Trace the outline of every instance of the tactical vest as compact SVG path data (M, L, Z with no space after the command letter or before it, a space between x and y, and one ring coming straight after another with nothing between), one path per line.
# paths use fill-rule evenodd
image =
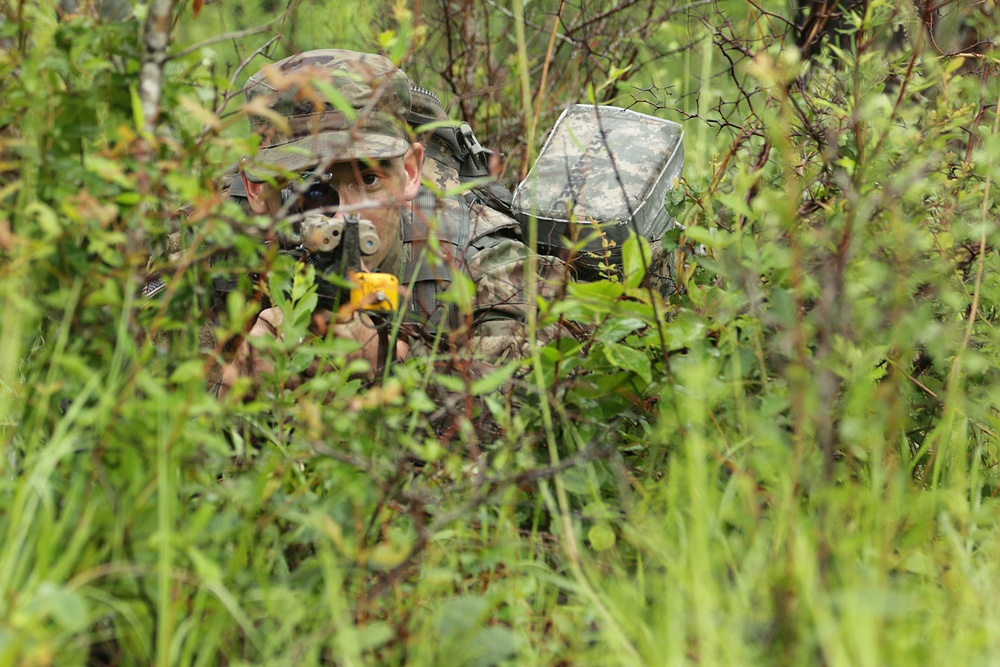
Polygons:
M521 228L516 220L478 202L471 204L462 197L438 198L429 188L423 187L404 213L401 229L406 259L400 282L410 290L410 304L407 319L424 325L433 332L441 324L454 329L457 325L457 311L437 297L450 286L452 271L462 271L471 257L508 239L521 240ZM431 237L435 238L437 251L432 253Z

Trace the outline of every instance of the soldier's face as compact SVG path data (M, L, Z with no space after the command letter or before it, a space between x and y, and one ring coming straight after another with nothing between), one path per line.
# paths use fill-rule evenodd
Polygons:
M324 170L323 187L328 193L318 204L327 206L334 198L339 205L333 216L339 218L350 212L356 212L373 223L382 243L378 252L365 262L374 268L384 259L399 231L401 209L405 203L413 200L419 190L423 151L421 144L413 144L403 157L390 159L371 164L354 161L334 163ZM255 184L245 180L250 207L257 214L278 215L282 208L280 190L266 184Z

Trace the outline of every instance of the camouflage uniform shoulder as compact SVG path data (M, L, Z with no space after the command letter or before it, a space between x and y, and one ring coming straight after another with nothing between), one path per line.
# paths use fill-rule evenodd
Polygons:
M521 240L521 228L519 222L513 218L484 204L476 203L471 205L470 216L471 231L470 238L473 245L477 247L483 247L485 242L494 241L499 242L506 239Z
M456 194L463 190L462 182L456 170L435 158L425 160L422 170L422 178L425 183L415 203L413 208L422 210L427 217L436 214L440 220L461 220L463 225L468 220L469 232L465 239L473 241L500 231L515 232L519 229L517 220L481 202L475 192L467 190L462 194ZM431 154L438 155L440 150Z

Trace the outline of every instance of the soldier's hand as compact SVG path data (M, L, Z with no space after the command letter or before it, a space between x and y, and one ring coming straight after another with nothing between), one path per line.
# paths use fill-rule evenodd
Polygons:
M374 378L374 370L379 364L379 348L378 331L371 326L368 316L358 313L354 313L347 316L334 317L332 311L320 310L313 314L313 324L312 328L317 335L324 336L332 329L332 334L339 338L355 340L361 347L347 356L347 360L362 359L368 362L369 370L364 376L369 379ZM396 341L395 359L405 359L408 352L408 345L402 340Z
M256 384L274 371L273 361L269 359L265 350L258 349L251 344L251 339L266 336L276 339L283 339L282 331L283 313L279 308L270 308L261 312L247 336L238 349L232 361L224 366L219 385L219 397L227 395L239 377L250 377ZM379 350L378 331L370 326L361 314L356 313L349 317L342 317L336 321L331 311L316 311L310 329L313 334L321 337L330 334L337 337L356 341L360 347L347 355L346 360L362 359L368 362L369 370L363 376L372 379L379 362ZM313 376L329 363L316 360L301 375L287 380L284 385L290 389L299 386L303 380ZM396 359L405 359L409 346L403 341L396 341Z
M249 377L257 381L266 375L273 373L274 365L264 352L255 348L250 344L250 340L254 338L268 336L275 339L281 339L280 328L283 322L283 312L277 308L269 308L261 312L247 336L239 346L233 359L223 367L219 385L219 397L227 395L239 377Z

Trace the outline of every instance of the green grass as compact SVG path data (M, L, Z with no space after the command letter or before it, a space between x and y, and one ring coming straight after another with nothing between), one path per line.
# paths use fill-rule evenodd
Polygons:
M439 374L418 359L397 366L374 388L336 370L289 390L280 383L319 355L344 354L337 343L275 344L279 381L252 400L217 399L210 390L213 352L196 329L211 316L211 278L227 270L208 256L225 249L235 267L257 263L257 242L238 232L246 217L212 197L217 169L243 151L236 103L221 134L207 133L182 97L214 110L238 62L231 42L219 42L170 63L154 162L141 159L128 89L137 84L137 25L59 21L46 2L0 25L0 399L0 665L438 664L471 665L816 665L991 664L1000 648L997 399L1000 394L996 236L999 84L957 68L955 58L887 46L886 27L906 18L879 4L857 20L864 48L800 64L778 24L743 4L722 2L727 13L677 16L636 40L615 38L632 14L606 26L615 59L637 47L636 66L613 84L592 59L548 45L553 18L533 2L519 34L503 12L470 15L495 51L468 70L473 83L507 71L477 111L490 136L503 137L496 110L520 109L520 123L538 122L535 151L559 105L609 89L625 105L638 88L660 85L663 116L685 120L687 167L668 204L688 230L677 236L685 291L666 299L610 281L580 285L538 311L539 328L566 313L595 335L534 348L511 392ZM241 13L226 2L179 9L175 53L224 29L242 30L276 18L278 51L331 45L373 48L376 37L403 55L414 35L441 46L433 5L414 18L373 3L294 4L295 21L253 5ZM152 305L133 296L148 258L124 252L136 233L158 251L175 228L186 238L182 262L154 261L172 275L170 293ZM254 306L234 297L214 310L220 341L244 330ZM438 48L405 56L425 85L447 89ZM300 278L288 308L294 320L310 314L309 282ZM719 33L763 54L728 71L732 51ZM249 54L270 38L263 33L235 41ZM544 58L553 58L548 91L537 91ZM186 221L172 215L181 202L195 205ZM617 342L639 356L615 354Z

